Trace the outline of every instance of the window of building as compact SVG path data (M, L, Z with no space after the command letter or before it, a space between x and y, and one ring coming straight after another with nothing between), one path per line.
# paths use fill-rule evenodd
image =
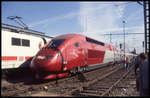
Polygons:
M12 44L12 45L21 46L21 39L17 38L12 38L12 42L11 40Z
M30 44L30 41L25 39L22 39L22 46L28 46L29 48Z
M17 38L12 37L12 42L11 40L12 44L12 45L17 46L25 46L29 47L30 45L30 40Z

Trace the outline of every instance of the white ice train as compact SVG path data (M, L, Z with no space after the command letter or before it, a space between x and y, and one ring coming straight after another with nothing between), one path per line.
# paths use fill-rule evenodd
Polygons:
M29 61L39 50L45 43L53 38L53 37L46 36L45 33L40 32L32 30L26 29L25 29L18 27L6 24L2 24L1 35L1 45L2 49L1 62L1 69L8 69L17 68L21 66L24 67L26 67L26 63L25 65L24 63Z

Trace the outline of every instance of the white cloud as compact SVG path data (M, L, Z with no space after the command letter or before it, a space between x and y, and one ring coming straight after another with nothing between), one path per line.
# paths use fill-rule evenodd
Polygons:
M116 6L115 12L116 10L117 15L121 18L123 17L125 6L125 2L118 2L114 5Z
M28 23L29 27L33 27L41 24L45 24L51 22L52 22L63 19L68 19L73 18L76 14L77 16L77 12L72 12L65 14L54 17L53 17L46 19L41 20L37 22L34 22L29 24Z
M83 30L83 34L90 37L104 42L109 43L110 39L108 38L111 36L101 36L101 34L108 33L108 35L111 31L111 33L118 32L116 33L120 32L123 33L123 29L122 26L119 26L119 22L122 22L122 19L124 15L125 7L126 6L125 3L127 2L111 2L113 3L108 2L108 4L105 4L101 2L85 2L87 3L82 2L80 5L79 17L78 18L80 25L81 26ZM141 44L142 46L142 41L144 40L144 36L142 35L130 35L126 36L126 45L128 49L126 49L132 51L134 46L136 48L138 53L143 51ZM134 24L134 21L133 22L134 26L129 27L125 27L126 33L143 33L144 31L143 24L139 25ZM113 36L112 40L114 46L116 43L116 41L118 45L123 42L123 36ZM132 14L128 17L126 19L127 21L134 20L135 18L136 16L136 19L139 19L139 14L140 16L141 10L140 12L136 11L138 12L132 12L135 14ZM133 41L133 37L136 37L136 40ZM87 18L87 25L86 22L86 16ZM121 3L121 6L117 6L120 5ZM131 11L130 13L132 13Z
M105 36L101 36L98 34L104 33L108 33L114 31L120 31L120 29L123 30L118 26L119 25L115 22L121 19L122 18L125 5L123 5L119 8L115 8L117 7L113 4L117 4L113 2L96 2L92 3L94 2L87 3L87 2L85 3L80 3L80 6L79 17L78 17L80 25L83 29L84 35L90 36L98 40L98 39L102 41L104 41L108 40L103 37ZM87 25L85 21L87 20ZM119 10L119 14L118 16L118 12Z

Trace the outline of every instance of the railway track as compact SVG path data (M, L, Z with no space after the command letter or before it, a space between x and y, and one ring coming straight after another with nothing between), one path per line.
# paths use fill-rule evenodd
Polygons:
M99 77L104 77L105 74L112 71L116 71L114 70L119 67L119 69L121 65L117 65L115 66L106 66L96 70L87 72L85 73L84 74L85 77L89 77L87 79L87 81L81 81L79 80L77 75L67 78L59 79L58 81L58 85L56 85L56 81L48 81L43 83L39 83L35 84L37 83L30 84L18 83L7 86L3 86L2 84L1 92L2 96L32 96L32 94L37 93L40 91L51 92L56 92L61 96L63 96L73 94L71 93L77 90L81 88L79 87L84 87L80 85L84 85L82 84L86 83L86 85L90 85L87 83L94 83L96 82L91 80L94 80L96 77L98 73L99 75ZM111 72L110 74L112 74Z
M131 70L127 76L122 79L121 80L116 86L113 86L115 87L111 90L112 91L108 93L107 96L139 96L139 92L137 91L136 84L136 77L134 71L135 70Z
M76 79L69 81L60 82L58 86L54 86L56 85L50 87L50 89L46 92L49 93L47 92L53 93L57 93L59 97L60 96L72 96L72 95L74 91L82 89L83 85L86 84L86 85L90 83L90 84L96 82L92 80L94 80L99 77L103 78L104 77L105 77L107 73L108 76L108 73L111 74L117 70L123 67L122 64L119 64L115 66L111 66L104 68L94 71L89 72L84 74L84 75L87 79L87 81L81 81L76 78Z
M115 71L111 74L109 74L105 76L104 76L101 78L93 80L93 82L85 85L85 84L78 89L75 90L70 92L70 95L72 92L72 95L77 96L108 96L108 95L114 87L116 87L120 82L122 80L130 73L128 72L131 72L134 66L133 66L128 70L122 69L124 68Z

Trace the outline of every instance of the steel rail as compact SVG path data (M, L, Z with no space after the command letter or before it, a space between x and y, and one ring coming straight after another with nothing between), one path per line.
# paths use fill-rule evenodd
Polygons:
M83 83L78 87L74 89L73 89L70 91L63 94L61 94L61 96L72 95L72 93L79 90L80 91L84 90L82 89L85 88L97 82L98 81L102 80L103 79L112 74L120 69L119 67L118 69L116 69L110 72L109 73L97 78L98 79L95 79L86 83Z

